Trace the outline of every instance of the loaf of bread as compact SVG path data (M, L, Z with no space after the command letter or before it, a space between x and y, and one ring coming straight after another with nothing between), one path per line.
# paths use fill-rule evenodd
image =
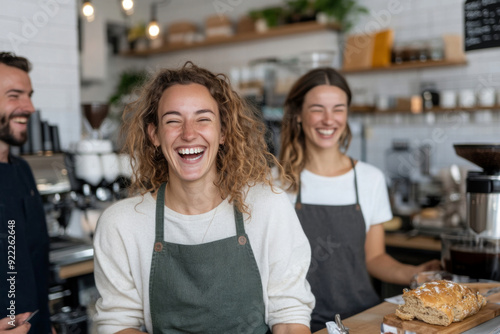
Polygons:
M428 282L417 288L412 290L405 290L403 294L404 304L397 307L396 315L403 320L411 320L415 318L430 324L447 326L454 322L461 321L467 317L476 314L486 304L486 300L483 296L469 288L451 281L443 280Z

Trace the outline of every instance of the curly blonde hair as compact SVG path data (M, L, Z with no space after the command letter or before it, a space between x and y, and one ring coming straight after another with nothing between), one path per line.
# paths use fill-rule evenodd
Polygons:
M163 182L168 182L169 166L161 150L157 149L152 142L148 134L148 128L149 124L159 127L158 110L158 105L164 91L170 87L177 85L199 84L206 87L217 103L220 115L222 132L225 137L224 144L220 146L217 154L216 165L218 175L215 184L223 198L228 198L230 203L234 203L241 212L250 214L249 209L244 200L245 196L245 188L259 183L264 183L272 187L270 166L277 164L276 158L268 151L265 139L265 125L257 116L256 111L242 99L231 88L228 78L222 74L215 74L188 61L179 69L162 69L145 84L138 100L128 105L124 110L122 132L126 137L124 151L130 155L133 174L130 191L142 193L156 191Z
M305 167L307 161L305 139L304 133L298 120L298 116L301 114L306 94L312 89L317 86L324 85L336 86L346 93L348 100L348 106L350 106L352 94L348 84L344 77L338 72L332 68L326 67L311 70L298 79L292 87L286 98L284 105L284 113L281 132L279 161L284 168L280 168L279 179L282 185L289 185L288 190L292 192L298 192L300 180L300 174ZM346 128L339 139L340 150L347 151L352 137L349 125L347 123Z

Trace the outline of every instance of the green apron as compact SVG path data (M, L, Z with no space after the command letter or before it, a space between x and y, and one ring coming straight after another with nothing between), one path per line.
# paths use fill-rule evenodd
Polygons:
M164 196L166 183L159 188L156 204L156 225L155 240L150 273L149 293L153 333L218 333L240 333L263 334L268 332L268 327L265 322L265 309L261 279L248 237L245 233L242 214L234 207L237 236L197 245L186 245L164 242Z

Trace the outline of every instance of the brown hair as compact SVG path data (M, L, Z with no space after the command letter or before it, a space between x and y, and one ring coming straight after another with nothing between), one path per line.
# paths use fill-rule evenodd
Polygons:
M126 136L124 150L130 154L133 173L131 191L138 191L142 194L151 191L156 191L163 182L168 182L169 166L162 152L153 145L148 134L148 125L153 124L158 128L158 104L163 93L167 88L177 85L199 84L206 87L217 102L220 114L222 132L225 138L224 144L219 147L216 162L218 177L215 182L223 197L234 203L241 212L250 214L248 207L244 201L246 187L260 182L272 186L270 174L270 166L277 163L276 158L268 152L265 140L265 125L256 115L255 111L240 98L231 88L229 81L224 74L214 74L187 61L181 69L162 69L145 84L138 100L128 105L125 109L123 118L124 122L122 130Z
M15 54L8 52L0 52L0 63L13 67L20 69L27 73L31 70L31 65L29 61L25 58L24 57L16 56Z
M299 177L306 164L305 143L305 136L297 117L302 111L305 95L316 86L327 85L338 87L346 93L348 100L348 106L350 106L352 94L348 84L344 77L338 72L332 68L326 67L311 70L298 79L292 87L284 103L284 113L281 132L281 140L279 160L283 167L282 171L279 176L282 185L289 184L289 190L297 193L299 186ZM348 123L345 130L339 139L339 145L342 150L347 151L352 137ZM286 183L290 178L291 182Z

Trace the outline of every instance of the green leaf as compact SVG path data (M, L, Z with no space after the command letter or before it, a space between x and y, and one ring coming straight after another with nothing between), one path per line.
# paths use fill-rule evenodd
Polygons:
M116 87L115 91L109 99L109 103L113 105L119 104L122 98L127 95L132 94L133 90L143 85L147 78L147 72L143 70L127 70L121 73L119 81Z

